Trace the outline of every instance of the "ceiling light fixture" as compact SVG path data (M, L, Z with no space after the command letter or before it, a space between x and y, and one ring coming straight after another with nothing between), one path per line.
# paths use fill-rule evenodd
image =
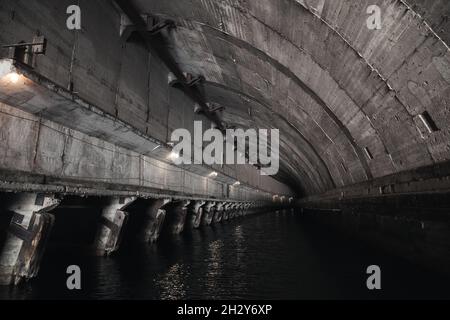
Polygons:
M175 152L171 152L169 156L170 159L175 160L179 158L180 156L179 154Z
M14 72L7 74L5 77L7 80L14 84L18 83L21 77L21 75L15 72Z
M212 177L217 177L218 175L218 173L214 171L210 173L209 176Z

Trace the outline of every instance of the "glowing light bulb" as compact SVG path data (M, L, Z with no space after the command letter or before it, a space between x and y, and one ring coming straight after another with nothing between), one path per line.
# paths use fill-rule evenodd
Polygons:
M7 76L9 81L15 84L20 80L20 75L17 73L13 72L13 73L8 74L8 76Z
M180 157L178 153L174 152L171 152L169 156L170 159L175 160L179 158Z

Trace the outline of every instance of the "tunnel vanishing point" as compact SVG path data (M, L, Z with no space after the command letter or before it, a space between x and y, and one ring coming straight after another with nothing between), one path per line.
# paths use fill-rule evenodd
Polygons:
M170 0L0 0L0 284L14 284L35 277L53 226L66 217L61 213L68 208L93 212L95 232L91 245L94 253L108 255L119 249L125 230L132 225L135 238L149 243L157 240L161 232L179 233L188 228L197 228L253 213L296 208L296 212L435 270L448 273L450 265L450 25L450 3L446 0ZM279 172L273 176L260 175L262 164L179 165L173 164L171 133L180 127L193 132L195 121L202 121L203 128L279 129ZM379 14L376 28L369 24L374 15ZM202 150L204 146L193 143L193 150Z

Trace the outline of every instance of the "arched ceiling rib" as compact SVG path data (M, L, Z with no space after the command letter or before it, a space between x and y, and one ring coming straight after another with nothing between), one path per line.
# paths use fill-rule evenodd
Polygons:
M203 74L209 82L205 86L206 95L213 86L222 88L221 97L209 93L209 99L225 106L224 116L230 123L234 115L245 121L245 101L236 99L237 94L251 98L257 112L263 112L254 124L267 128L278 122L283 136L281 159L284 177L290 175L299 180L315 179L311 182L297 181L307 193L323 192L334 185L344 185L434 163L450 160L449 126L450 109L450 57L448 47L444 41L449 41L449 24L442 15L450 10L447 1L435 0L433 6L420 0L396 1L377 0L363 1L339 0L197 0L176 1L134 0L141 13L149 13L172 18L179 28L167 36L171 50L184 71ZM379 5L383 13L383 26L381 30L369 30L366 26L366 8L372 4ZM441 130L433 133L423 132L418 116L425 111L429 112ZM306 165L314 158L320 160L328 170ZM311 148L298 147L302 135ZM279 116L271 118L266 106ZM370 160L364 152L366 147L373 156ZM316 175L329 173L331 178Z
M275 70L269 71L271 77L277 72L286 79L281 81L288 85L292 84L305 93L315 106L324 113L323 117L329 117L329 123L333 123L351 146L354 150L355 155L360 163L364 170L364 178L370 178L371 174L367 162L361 149L355 142L351 134L328 107L323 100L319 97L299 79L286 68L282 66L274 60L253 48L253 51L246 45L240 44L240 46L228 42L229 46L239 48L239 50L246 50L245 55L248 56L251 63L247 63L239 58L235 59L231 68L226 65L226 60L216 54L215 55L214 63L221 66L221 77L230 69L232 70L226 74L226 79L240 79L233 84L227 81L228 85L236 91L240 90L244 94L251 94L247 91L253 86L248 82L246 74L258 74L259 66L258 61L263 64L268 64ZM178 54L180 61L186 60L182 56L196 57L198 56L203 57L208 54L204 51L198 52L200 46L193 45L189 51L190 52ZM188 63L183 63L183 67L188 70L195 73L201 71L194 66L197 65L204 65L204 62L190 59ZM279 103L276 98L284 94L276 94L275 100L270 97L264 97L259 93L265 90L257 88L259 92L252 90L253 94L256 94L265 100L272 101L269 105L277 106ZM302 102L290 97L286 94L294 103L295 112L303 111L310 118L309 114L301 109ZM281 111L290 103L284 102L286 106L279 106L272 111ZM313 118L309 121L316 124L326 134L325 130ZM263 83L262 86L274 86L268 80L267 83ZM334 136L330 133L328 137L332 144ZM214 47L220 47L220 45L210 43L209 44ZM272 89L268 94L275 94L276 90ZM189 47L189 43L185 43L184 48ZM180 31L181 39L184 32ZM280 75L276 78L280 81ZM235 69L240 69L240 72ZM321 144L316 141L317 144Z
M244 94L249 94L248 90L242 88L243 83L246 88L251 88L251 84L244 80L245 76L244 74L256 74L258 69L258 64L251 65L251 67L249 63L241 63L241 58L237 58L232 67L231 68L232 71L226 75L228 79L239 79L239 81L235 81L235 85L228 83L236 91L240 90ZM318 109L322 108L325 114L327 114L330 119L329 121L335 123L341 130L344 134L350 144L354 147L355 145L353 140L351 136L343 125L337 119L334 115L327 107L323 101L312 92L302 83L299 87L308 95L309 95L314 102L317 105ZM205 63L203 59L191 58L194 57L203 57L208 53L198 51L199 46L195 43L188 52L182 53L178 52L178 56L180 61L187 61L181 57L184 56L190 57L187 63L182 62L182 66L184 69L194 73L200 72L200 70L196 69L195 65L204 65ZM299 131L300 129L304 131L304 127L307 127L311 125L316 124L322 131L322 128L313 120L307 121L299 127L294 125L289 124L292 129ZM363 175L365 179L370 173L366 162L361 150L359 150L359 156L362 161L367 167L366 171ZM251 52L248 55L251 61L261 60L262 63L268 63L273 61L267 58L263 60L256 56L254 58ZM222 66L221 70L231 69L227 66L223 66L221 61L226 62L222 57L220 62L216 53L215 58L215 63ZM301 83L299 79L294 76L290 77L284 76L288 80L284 82L293 82L296 84ZM277 101L269 100L273 102L266 103L277 107L273 109L275 113L275 111L284 109L280 105L279 108ZM235 67L242 69L240 73L235 75L233 74ZM324 144L319 141L314 141L316 146L321 146ZM184 47L185 49L191 45L187 42L185 42ZM184 39L183 38L184 32L180 30L180 38ZM252 90L254 94L261 96L259 93ZM220 47L216 44L209 43L215 47ZM342 178L338 176L335 180L342 180ZM300 110L294 111L298 113L301 111L296 105L295 107ZM278 68L274 68L276 72L280 72ZM296 142L296 138L292 142L295 146ZM259 56L265 57L263 53L260 53ZM223 104L227 101L219 101ZM269 97L260 99L270 99ZM294 118L292 122L297 122ZM274 90L270 90L271 92L275 92ZM229 96L227 100L231 100ZM223 76L224 72L220 75ZM271 85L268 82L267 85ZM253 67L253 69L249 68ZM308 114L304 112L306 115Z
M280 150L280 154L290 154L291 158L286 160L284 163L290 163L298 158L307 158L301 167L312 168L315 173L315 181L322 180L322 188L315 188L319 190L336 186L325 162L312 144L305 138L303 133L292 124L283 115L273 112L268 103L257 99L242 92L222 85L217 83L207 82L206 84L207 100L222 105L230 100L230 96L235 95L232 113L228 112L224 116L224 122L241 127L249 127L253 122L258 129L266 126L266 128L290 128L293 135L292 137L285 134L280 137L283 143L287 144L290 150ZM258 111L255 116L249 116L246 109L256 107ZM289 174L297 174L294 170ZM246 100L241 103L242 97ZM269 127L267 127L267 123L271 123ZM293 166L293 168L298 168L298 166ZM241 120L237 122L236 118ZM295 147L301 147L296 150ZM288 174L290 172L283 172Z

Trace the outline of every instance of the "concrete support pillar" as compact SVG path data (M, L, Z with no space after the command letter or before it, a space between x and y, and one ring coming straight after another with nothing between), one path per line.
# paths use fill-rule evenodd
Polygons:
M232 203L230 207L229 218L231 220L235 218L236 213L238 204L236 203Z
M235 206L235 208L233 218L236 218L240 216L241 207L241 203L237 203Z
M136 201L137 197L114 197L109 199L107 203L103 208L100 224L94 243L95 253L98 255L109 255L118 250L123 234L124 228L128 219L128 213L124 211L130 204Z
M247 203L243 203L241 206L241 216L245 216L250 212L246 211L248 210L248 203L246 202Z
M171 203L171 199L155 199L146 210L146 215L147 221L144 230L143 240L146 242L153 243L157 241L160 235L166 214L167 205Z
M230 212L232 204L233 203L226 202L228 203L225 203L223 210L223 215L222 220L225 221L229 220Z
M204 225L209 225L212 223L215 212L215 210L216 202L210 201L212 202L207 202L204 207L202 220Z
M288 205L291 210L291 212L294 206L294 199L295 198L291 197L289 198L288 199Z
M194 228L199 228L201 224L204 208L203 208L206 203L206 201L195 201L195 202L192 207L192 214L190 220L190 225Z
M244 215L249 215L253 213L251 209L252 208L252 204L249 202L247 203L245 203L244 206Z
M13 212L13 216L7 231L6 239L0 254L0 284L5 285L16 284L34 277L38 274L40 264L54 221L54 216L48 212L58 206L60 200L55 198L54 195L47 195L32 193L13 194L3 206L8 211Z
M214 223L220 223L222 221L224 212L224 202L218 202L216 206L216 208L213 220Z
M240 215L241 203L237 203L235 207L234 218L238 218Z
M189 200L183 200L178 202L174 203L170 210L171 220L171 224L170 228L172 233L175 234L180 234L184 229L188 209L188 205L189 205L191 201Z
M245 203L241 203L239 207L238 216L240 217L244 216L245 212Z
M238 217L242 217L244 214L244 203L240 203L239 205L239 209L237 215Z

